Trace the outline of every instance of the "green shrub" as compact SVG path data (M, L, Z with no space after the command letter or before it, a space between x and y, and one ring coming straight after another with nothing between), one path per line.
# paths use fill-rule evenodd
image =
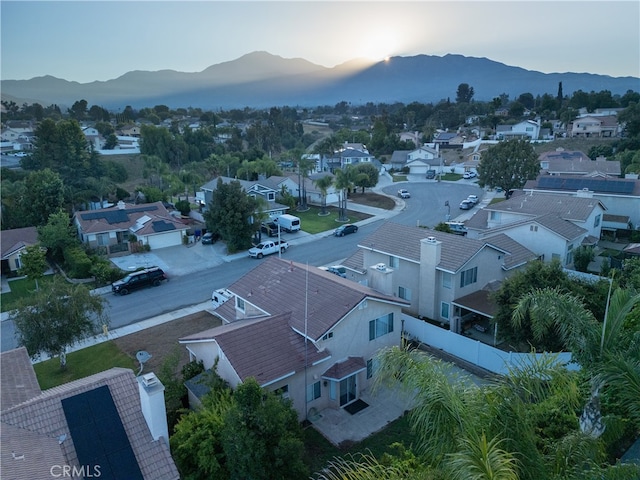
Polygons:
M67 275L72 278L88 278L91 276L92 262L88 255L81 247L73 246L65 249L63 253L65 264L67 271Z
M179 201L175 203L175 208L180 211L181 215L186 216L188 216L191 210L191 208L190 203L186 200L179 200Z
M97 257L93 257L93 264L91 269L91 273L95 278L98 286L108 285L124 276L124 272L120 269L114 266L108 261Z

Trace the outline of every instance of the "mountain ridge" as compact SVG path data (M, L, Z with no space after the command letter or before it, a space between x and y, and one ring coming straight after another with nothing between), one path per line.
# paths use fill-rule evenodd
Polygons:
M555 96L559 82L563 82L563 91L567 96L580 89L587 92L606 90L622 95L629 90L640 91L640 77L613 77L606 75L586 73L543 73L505 64L482 57L469 57L458 54L439 56L422 54L408 57L394 57L365 67L363 59L354 59L332 67L318 65L301 58L288 59L262 51L255 51L233 60L212 65L199 72L183 72L167 69L155 71L133 70L111 80L83 83L69 81L48 75L25 80L1 80L2 98L37 99L44 105L68 106L83 98L91 105L99 105L109 109L149 107L160 104L173 108L193 106L205 109L264 108L283 105L309 107L335 104L344 100L352 104L410 102L434 103L454 97L459 84L466 83L474 88L474 100L487 101L506 92L512 98L527 92L535 96L547 93Z

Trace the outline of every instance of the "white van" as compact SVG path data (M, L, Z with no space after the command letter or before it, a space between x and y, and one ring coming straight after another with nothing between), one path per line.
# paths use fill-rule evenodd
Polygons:
M223 304L231 298L233 297L233 294L226 289L222 288L213 291L211 299L212 300L213 308L216 308Z
M284 214L273 220L278 224L279 224L282 229L289 233L297 231L301 229L301 223L300 218L289 214Z

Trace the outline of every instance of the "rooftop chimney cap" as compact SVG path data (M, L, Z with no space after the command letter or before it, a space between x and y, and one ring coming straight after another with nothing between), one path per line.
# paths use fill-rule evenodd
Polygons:
M154 373L148 373L142 376L142 382L145 387L151 387L157 384L158 384L159 380L158 379Z
M382 263L379 263L375 265L375 268L380 271L385 271L386 269L386 264Z
M125 204L121 199L117 204L117 208L120 210L124 210L125 208Z
M430 243L436 243L436 238L434 236L430 236L426 238L426 241Z

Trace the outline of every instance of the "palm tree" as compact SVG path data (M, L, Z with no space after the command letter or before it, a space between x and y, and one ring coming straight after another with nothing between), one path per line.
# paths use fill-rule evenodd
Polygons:
M333 184L333 180L332 175L328 174L321 177L314 181L314 183L320 190L322 198L322 206L320 215L324 216L327 215L326 206L326 199L328 190Z
M335 187L341 191L339 205L339 221L344 222L349 221L346 215L347 209L347 204L348 192L353 186L353 170L351 166L347 166L343 169L336 171Z

